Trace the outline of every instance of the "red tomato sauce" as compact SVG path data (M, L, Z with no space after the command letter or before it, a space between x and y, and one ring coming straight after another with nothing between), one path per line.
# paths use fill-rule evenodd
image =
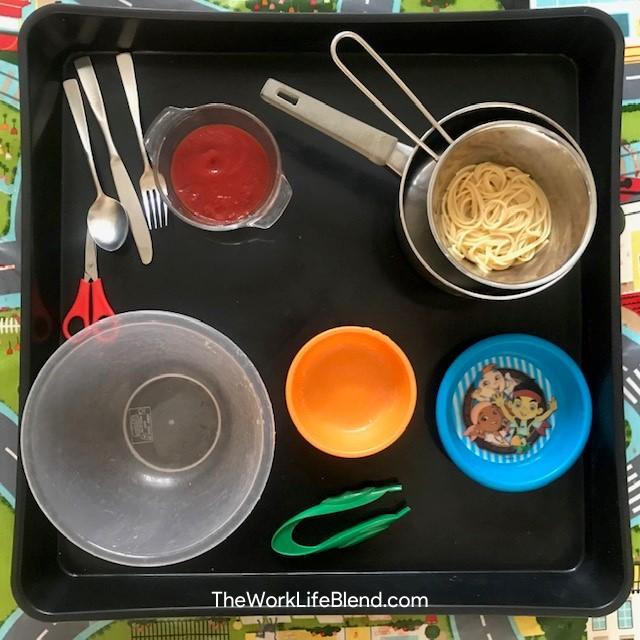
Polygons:
M253 136L237 126L222 124L212 124L197 128L184 137L177 146L171 161L171 178L174 190L182 203L195 217L208 221L231 223L247 217L259 207L269 194L273 180L273 172L264 149Z

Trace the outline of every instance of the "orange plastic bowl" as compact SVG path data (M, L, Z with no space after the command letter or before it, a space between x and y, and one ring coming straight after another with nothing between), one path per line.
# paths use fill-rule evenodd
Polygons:
M380 332L364 327L347 326L331 329L319 334L304 345L291 363L286 382L286 401L291 418L302 436L318 449L336 456L351 458L367 456L383 450L399 438L406 428L414 412L416 401L416 380L411 364L401 349L389 338Z

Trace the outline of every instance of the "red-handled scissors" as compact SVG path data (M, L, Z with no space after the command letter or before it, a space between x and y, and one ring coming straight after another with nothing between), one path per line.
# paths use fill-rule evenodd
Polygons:
M103 318L115 315L105 295L101 279L98 277L97 262L97 250L94 242L87 231L85 245L85 265L84 276L80 281L75 300L65 317L62 324L62 332L65 338L69 339L72 335L69 329L71 322L77 318L81 321L83 329Z

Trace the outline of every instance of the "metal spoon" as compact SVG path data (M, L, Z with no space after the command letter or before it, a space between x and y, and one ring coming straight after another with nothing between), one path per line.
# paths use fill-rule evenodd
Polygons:
M97 174L93 158L85 112L78 83L74 78L64 81L63 86L71 111L89 166L96 190L97 196L95 200L88 210L87 219L87 226L89 233L98 247L107 251L115 251L121 247L126 239L129 229L129 220L121 203L105 194L101 187Z

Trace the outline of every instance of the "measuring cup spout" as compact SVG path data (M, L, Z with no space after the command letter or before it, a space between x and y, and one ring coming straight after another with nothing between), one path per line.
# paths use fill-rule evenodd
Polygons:
M397 138L339 111L320 101L274 79L268 79L261 91L261 96L266 102L321 132L364 156L374 163L383 166L388 166L401 176L412 149L406 145L399 143Z

